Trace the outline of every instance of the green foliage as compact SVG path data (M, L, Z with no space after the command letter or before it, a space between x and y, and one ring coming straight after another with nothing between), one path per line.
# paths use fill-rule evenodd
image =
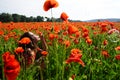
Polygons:
M8 22L13 21L13 18L11 14L6 13L2 13L1 15L0 13L0 21L3 22Z
M1 13L0 16L0 21L3 22L43 22L44 21L44 17L40 16L34 17L33 16L27 17L25 15L13 14L5 13Z

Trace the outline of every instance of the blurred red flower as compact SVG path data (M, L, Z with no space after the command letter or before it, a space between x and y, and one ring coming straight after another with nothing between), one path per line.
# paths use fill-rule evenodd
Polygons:
M20 71L20 65L18 61L16 60L14 55L10 54L10 52L5 52L2 56L4 64L4 72L7 79L8 80L16 80L17 77Z
M0 35L3 35L5 33L2 31L0 31Z
M74 39L74 43L77 44L79 43L79 39Z
M81 32L79 31L75 33L76 38L79 38L81 34Z
M114 49L116 50L120 50L120 46L118 46Z
M44 11L48 11L49 9L58 7L59 4L58 3L56 0L46 0L43 6Z
M69 47L71 43L70 42L69 40L66 40L62 43L67 47Z
M108 51L103 50L102 53L103 56L107 58L111 56L110 55L109 56Z
M54 39L59 37L57 36L59 35L51 33L47 36L49 36L49 40L54 40Z
M23 51L25 50L21 47L19 47L15 49L15 53L17 54L25 52Z
M81 59L82 55L80 50L78 49L73 49L72 48L71 53L69 57L66 61L67 65L68 64L72 62L77 62L83 66L84 68L85 65L83 61Z
M31 42L30 38L26 37L22 38L19 42L21 44L29 44Z
M68 32L69 34L73 34L79 31L78 28L72 25L69 25L68 28Z
M106 27L108 24L104 22L102 24L101 22L101 27Z
M59 33L60 31L60 27L58 26L54 26L54 29L55 33Z
M44 56L45 56L49 53L47 51L43 51L40 53Z
M120 54L117 54L115 57L116 60L120 60Z
M92 43L92 39L88 38L86 40L86 44L87 42L90 46Z
M89 33L87 32L83 32L82 36L85 38L89 36Z
M60 18L64 21L68 21L68 17L70 17L64 12L62 12L60 16Z
M9 40L9 36L7 35L5 35L4 38L5 41L8 41Z
M108 43L107 39L106 41L105 39L103 42L103 45L107 45Z

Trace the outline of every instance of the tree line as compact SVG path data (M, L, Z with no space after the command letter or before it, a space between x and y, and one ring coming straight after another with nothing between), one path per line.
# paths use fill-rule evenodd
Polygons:
M44 22L45 21L50 22L54 20L56 22L61 22L61 19L59 18L52 18L52 19L48 17L39 16L35 17L32 16L28 17L24 16L26 15L13 14L5 13L1 13L0 16L0 21L3 22Z

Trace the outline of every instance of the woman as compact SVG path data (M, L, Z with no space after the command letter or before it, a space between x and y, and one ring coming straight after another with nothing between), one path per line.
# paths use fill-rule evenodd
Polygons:
M22 35L21 36L19 40L18 46L23 48L24 50L23 55L22 53L21 57L22 55L24 60L22 61L25 61L27 66L29 66L29 65L34 63L35 62L39 62L39 60L41 60L42 55L40 54L42 51L46 51L47 49L47 45L45 40L42 34L41 33L40 37L37 35L31 32L26 32ZM25 41L25 39L29 39L29 42ZM37 44L40 43L42 46L41 47Z

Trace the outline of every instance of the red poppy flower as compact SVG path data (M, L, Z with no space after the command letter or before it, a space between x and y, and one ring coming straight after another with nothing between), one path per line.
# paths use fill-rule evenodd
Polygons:
M103 42L103 45L107 45L108 43L107 39L106 41L105 39Z
M59 38L58 41L60 43L64 42L63 41L63 38Z
M89 36L89 33L87 32L83 32L83 35L81 35L85 38Z
M4 72L7 79L8 80L16 80L17 77L20 71L20 65L18 61L16 60L14 55L10 55L10 53L9 52L5 52L2 56L4 64Z
M103 50L102 53L103 56L107 58L110 57L110 56L107 51Z
M30 38L26 37L22 38L19 42L21 44L29 44L31 42Z
M62 35L67 35L68 33L68 31L66 31L62 33L64 34Z
M47 51L43 51L40 53L44 56L45 56L49 53Z
M88 32L89 34L89 31L85 26L81 26L83 32Z
M60 31L60 27L58 26L54 26L54 29L55 33L61 32Z
M4 38L5 41L8 41L9 40L9 36L7 35L5 35Z
M68 64L72 62L76 62L80 64L84 67L85 65L83 61L81 59L82 55L80 50L78 49L73 49L72 48L71 53L69 57L66 61L67 65Z
M0 31L0 35L3 35L5 33L2 31Z
M120 60L120 54L119 54L115 56L116 61L117 60Z
M74 39L74 43L77 44L79 43L79 40L78 39Z
M15 49L15 53L17 54L25 52L23 51L25 50L21 47L19 47Z
M101 27L105 27L109 24L104 23L101 23Z
M79 38L81 34L81 32L79 31L75 33L76 38Z
M81 50L77 49L72 49L71 51L71 55L73 53L74 54L78 54L82 52ZM81 56L82 58L82 55Z
M120 50L120 46L118 46L114 49L116 50Z
M68 37L71 39L75 39L75 37L71 35Z
M2 56L4 62L8 62L9 60L9 58L10 52L5 52ZM12 57L12 56L11 55L11 57Z
M108 28L106 27L102 27L101 29L101 33L109 31L108 30Z
M43 6L44 11L48 11L49 9L58 7L59 4L58 3L56 0L46 0Z
M71 76L72 80L74 80L76 76L74 74Z
M60 16L60 17L63 21L67 21L67 20L69 16L64 12L62 12Z
M66 40L62 43L67 47L71 46L70 45L70 41L68 40Z
M69 34L73 34L79 31L78 28L72 25L69 25L68 28L68 32Z
M50 33L49 36L49 40L55 40L53 39L58 38L58 36L59 35L55 34Z
M87 42L90 46L92 44L92 40L89 38L87 38L86 40L86 44Z

